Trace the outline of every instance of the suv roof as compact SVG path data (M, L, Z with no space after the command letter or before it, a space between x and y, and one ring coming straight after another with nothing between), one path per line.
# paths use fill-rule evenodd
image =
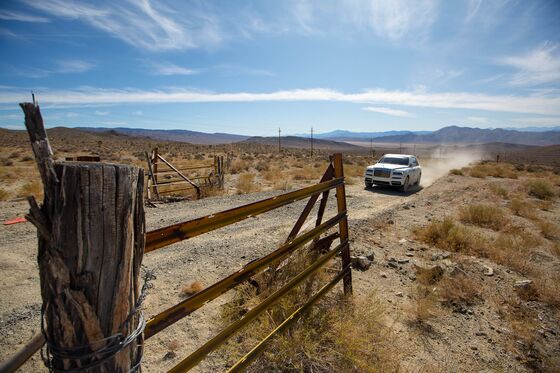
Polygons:
M384 154L383 157L396 157L401 158L412 157L416 157L413 155L397 154Z

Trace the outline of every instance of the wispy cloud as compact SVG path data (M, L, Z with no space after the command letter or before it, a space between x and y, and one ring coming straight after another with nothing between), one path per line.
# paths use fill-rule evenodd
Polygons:
M380 113L393 116L402 117L411 117L414 116L410 113L406 111L389 108L383 107L373 107L369 106L371 107L363 107L361 110Z
M376 1L366 0L347 0L345 4L346 11L350 13L350 16L355 23L371 27L377 35L395 41L403 38L406 36L412 36L415 38L424 38L429 34L431 26L437 17L438 9L438 1L434 0L420 0L416 1L396 0L380 0Z
M110 113L108 111L104 111L96 110L95 113L95 115L102 116L106 116Z
M510 77L511 85L535 85L560 81L560 55L558 45L547 42L526 54L519 56L509 56L498 59L498 64L506 65L519 70Z
M143 115L143 111L139 110L135 111L134 112L133 110L132 115L138 116L142 116Z
M560 115L560 96L543 94L517 95L493 95L481 93L452 92L440 93L433 93L426 91L396 91L377 89L354 93L346 93L334 90L319 88L286 90L261 93L245 92L229 92L225 93L197 91L179 88L155 90L125 89L105 89L89 87L71 90L36 90L37 98L41 103L51 105L108 105L142 103L148 104L165 103L235 102L307 102L314 101L355 103L364 104L455 109L468 109L517 113L527 113L543 115ZM15 104L29 99L27 91L0 90L0 104Z
M0 20L11 21L27 22L36 23L47 23L51 21L47 18L28 14L9 10L0 10Z
M91 70L94 66L94 64L90 62L82 60L61 60L57 62L58 67L52 72L68 74L73 73L80 73L85 72Z
M172 76L173 75L191 75L198 74L200 71L193 69L167 62L161 62L149 61L145 60L144 62L147 66L148 69L151 74L156 75Z
M101 30L136 47L153 51L192 48L220 42L222 38L218 23L212 15L195 6L179 11L170 8L158 1L129 1L125 6L112 1L81 3L75 1L59 0L42 1L22 0L29 6L55 17L79 20L93 27Z

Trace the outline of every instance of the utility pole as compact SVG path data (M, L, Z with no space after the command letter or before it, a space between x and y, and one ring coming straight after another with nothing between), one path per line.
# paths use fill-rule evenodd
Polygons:
M280 154L281 150L281 130L279 127L278 132L278 151Z
M312 141L310 141L311 145L311 157L313 157L313 127L311 127L311 136L310 140Z

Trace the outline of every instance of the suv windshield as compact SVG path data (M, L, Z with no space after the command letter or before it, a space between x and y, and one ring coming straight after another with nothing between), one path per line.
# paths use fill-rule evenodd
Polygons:
M379 160L379 163L383 163L399 165L403 165L408 166L409 162L409 158L407 157L402 158L392 157L384 157Z

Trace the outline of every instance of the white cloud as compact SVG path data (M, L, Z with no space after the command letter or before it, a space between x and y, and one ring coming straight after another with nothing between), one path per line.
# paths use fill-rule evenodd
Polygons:
M468 119L467 120L474 123L485 124L489 122L488 118L484 117L474 116L470 116L466 118Z
M137 111L132 112L132 115L138 116L142 116L143 115L143 111L139 110Z
M402 117L410 117L414 116L411 113L401 110L383 107L363 107L361 110L380 113L393 116Z
M48 18L37 16L27 14L19 12L7 10L0 10L0 20L11 21L27 22L38 23L47 23L51 21Z
M162 75L166 76L177 75L191 75L198 74L199 71L167 62L161 62L145 61L145 62L149 69L149 72L154 75Z
M121 4L112 1L86 2L79 2L67 0L56 0L44 1L22 0L29 6L55 17L79 20L93 27L101 30L136 47L154 51L191 48L215 44L220 42L222 38L218 23L212 15L204 11L204 4L200 4L178 11L170 8L158 1L130 1L125 4Z
M102 122L102 124L107 125L114 126L118 126L127 125L127 122L119 121L104 121L106 122Z
M313 101L357 103L365 104L454 109L470 109L500 112L525 113L544 115L560 115L560 96L540 93L527 95L493 95L481 93L452 92L436 93L425 91L391 91L383 89L376 89L353 93L345 93L335 90L319 88L286 90L261 93L245 92L231 92L223 93L174 88L156 90L122 89L105 89L89 87L84 87L73 90L36 90L36 96L41 103L54 106L65 105L108 105L141 103L145 104L168 103L231 102L305 102ZM14 104L29 100L28 91L0 90L0 104Z
M85 72L91 70L95 65L90 62L79 60L61 60L57 62L58 67L54 72L61 73L80 73Z
M80 116L78 113L72 112L68 112L67 114L66 112L66 117L71 118L72 118Z
M96 110L95 113L95 115L102 116L106 116L110 113L108 111L104 111Z
M416 1L398 0L347 0L345 4L346 11L350 13L350 16L354 23L364 25L373 29L377 35L383 37L396 41L407 36L412 36L416 38L423 38L429 34L430 28L437 17L438 7L438 1L434 0L420 0Z
M510 66L519 70L510 77L511 85L535 85L555 82L560 80L560 53L558 53L558 44L544 43L527 54L520 56L511 56L500 58L497 62L503 65Z

